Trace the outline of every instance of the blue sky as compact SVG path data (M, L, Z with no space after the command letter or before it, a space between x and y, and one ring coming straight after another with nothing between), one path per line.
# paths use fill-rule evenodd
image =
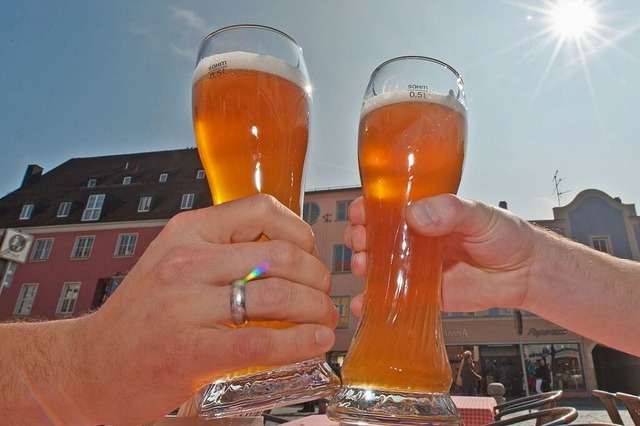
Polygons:
M640 98L640 3L635 0L586 1L596 12L595 26L580 39L561 39L548 14L561 0L394 0L183 0L120 0L88 1L2 0L0 10L0 196L17 189L28 163L40 164L47 171L71 158L194 147L190 102L191 80L197 46L206 34L222 26L249 22L274 26L293 36L302 47L314 87L314 108L306 189L359 185L356 155L358 119L363 95L371 72L383 60L406 54L433 56L452 64L464 76L469 110L468 150L460 195L494 204L506 199L511 210L527 219L551 219L556 200L553 177L558 169L564 205L583 189L596 188L640 206L638 167L640 156L640 117L637 105Z

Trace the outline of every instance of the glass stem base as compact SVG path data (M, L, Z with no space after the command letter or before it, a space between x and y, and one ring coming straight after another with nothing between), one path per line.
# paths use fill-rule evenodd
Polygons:
M343 386L339 392L332 400L327 409L327 416L341 425L361 425L365 424L376 425L461 425L461 419L453 402L448 393L422 393L383 389L361 388Z
M323 398L329 398L339 389L340 381L331 368L321 357L310 360L269 370L217 381L203 388L199 405L199 417L209 419L250 414L284 406L301 403Z

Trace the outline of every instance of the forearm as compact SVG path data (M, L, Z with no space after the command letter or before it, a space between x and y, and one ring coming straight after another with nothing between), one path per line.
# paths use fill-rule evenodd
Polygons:
M535 251L535 259L529 281L528 292L522 307L561 326L601 343L635 355L640 355L640 343L636 328L640 323L640 263L615 257L543 230L536 230L542 234L537 240Z
M16 323L0 324L0 420L0 424L90 424L91 420L81 414L82 401L78 399L82 395L80 373L76 365L74 338L77 320L65 320L36 323Z

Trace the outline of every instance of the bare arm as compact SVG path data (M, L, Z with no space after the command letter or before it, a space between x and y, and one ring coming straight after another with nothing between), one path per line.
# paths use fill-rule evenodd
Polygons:
M521 307L564 327L601 343L640 357L640 339L636 328L640 321L640 263L615 257L545 231L538 230L541 234L537 241L536 260L529 282L529 290Z
M328 350L333 344L338 315L328 295L330 274L316 255L313 235L308 225L269 196L258 196L206 209L180 214L170 221L114 293L98 311L77 319L35 323L0 324L0 424L140 424L157 419L176 408L203 385L227 373L254 365L282 365L311 358ZM229 304L231 281L242 277L266 260L270 266L265 277L246 283L246 312L250 320L282 320L298 324L282 330L259 327L232 328ZM271 241L256 242L264 233Z
M528 310L559 325L597 341L635 355L640 355L640 343L634 324L640 324L640 285L640 263L617 258L600 252L532 225L508 212L479 202L461 199L453 195L442 195L415 202L407 208L407 221L414 230L426 236L446 236L446 248L443 279L443 310L448 311L479 311L494 307L508 307ZM366 264L366 238L364 205L360 199L351 203L349 214L352 224L345 232L345 243L356 251L352 263L353 272L363 275ZM353 307L357 313L360 308L360 299L355 299Z

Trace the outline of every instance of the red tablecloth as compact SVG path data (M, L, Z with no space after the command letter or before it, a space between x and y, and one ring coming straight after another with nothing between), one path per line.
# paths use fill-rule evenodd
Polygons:
M464 426L482 426L494 422L494 413L493 411L497 401L492 397L482 397L460 396L452 396L453 401L457 408L463 420Z
M452 396L453 401L458 409L463 421L464 426L481 426L494 422L493 409L496 404L495 398L489 397L474 397ZM286 426L336 426L338 423L331 421L324 415L312 415L299 419L285 423Z

